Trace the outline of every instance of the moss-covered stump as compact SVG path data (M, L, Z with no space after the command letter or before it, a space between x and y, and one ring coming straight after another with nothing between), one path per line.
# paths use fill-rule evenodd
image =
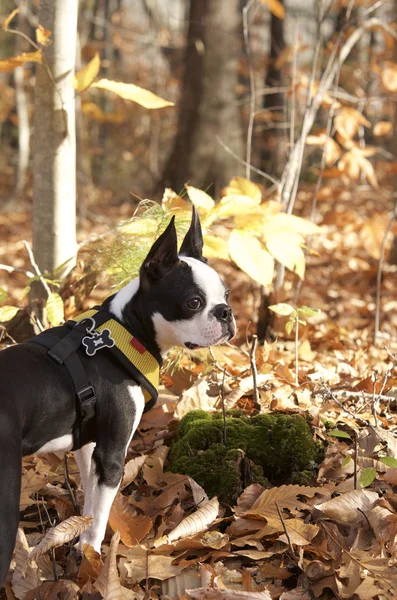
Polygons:
M210 496L217 495L222 502L232 505L245 486L252 482L278 484L295 483L308 484L313 483L316 465L321 459L322 448L314 442L307 421L299 415L273 414L260 415L250 418L237 411L228 412L226 418L226 444L224 440L224 420L222 414L209 414L200 410L189 412L181 421L178 428L178 439L172 445L169 457L168 470L190 476L202 486ZM245 476L248 468L250 482Z

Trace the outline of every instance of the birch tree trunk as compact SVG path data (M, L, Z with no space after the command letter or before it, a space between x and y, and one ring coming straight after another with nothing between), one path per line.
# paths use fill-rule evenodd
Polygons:
M40 0L39 22L52 32L52 41L45 53L51 77L44 65L38 67L35 91L34 124L34 144L33 227L33 254L41 272L53 273L56 268L75 255L76 249L76 168L75 114L75 91L72 85L75 65L78 6L78 0ZM45 297L44 289L38 284L33 291L39 299Z

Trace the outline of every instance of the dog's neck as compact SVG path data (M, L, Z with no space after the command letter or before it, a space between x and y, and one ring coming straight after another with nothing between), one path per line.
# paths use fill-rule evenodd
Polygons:
M154 355L159 354L163 356L171 347L157 342L153 323L150 312L144 302L142 297L137 293L139 289L139 276L129 283L118 292L103 303L103 306L121 322L131 334L137 337L146 348L149 351Z

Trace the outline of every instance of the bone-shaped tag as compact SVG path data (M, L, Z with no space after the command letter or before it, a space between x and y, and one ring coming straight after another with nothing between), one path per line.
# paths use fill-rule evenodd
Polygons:
M115 345L115 340L111 337L111 333L109 329L103 329L101 333L94 331L89 336L85 336L82 340L82 344L86 347L86 354L89 356L94 356L97 351L101 349L106 347L111 348Z

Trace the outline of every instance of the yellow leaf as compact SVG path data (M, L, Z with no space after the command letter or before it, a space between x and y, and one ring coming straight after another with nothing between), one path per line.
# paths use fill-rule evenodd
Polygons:
M303 238L298 232L290 230L288 231L275 230L272 235L267 235L266 242L267 249L273 257L286 267L292 271L295 271L301 279L303 279L305 270L305 261L304 254L301 247L303 243Z
M51 39L52 32L49 30L45 28L40 24L39 23L36 29L36 39L39 44L45 47L46 47L51 43Z
M213 209L215 203L213 199L204 191L189 185L185 184L185 187L187 191L189 198L199 211L207 212Z
M260 188L254 183L242 177L237 176L232 179L228 185L225 190L225 196L234 195L238 195L247 196L259 202L261 201L262 195Z
M172 211L181 209L186 211L191 212L191 207L190 202L182 198L177 194L170 188L165 188L161 203L161 206L164 211Z
M27 62L31 62L42 63L42 50L35 51L37 52L24 53L20 55L0 60L0 72L9 72L15 69L16 67L24 65Z
M329 136L324 131L318 135L307 136L306 144L311 145L324 146L325 150L325 160L327 165L332 165L341 157L342 151L338 144Z
M385 121L380 121L374 126L373 131L374 135L377 136L382 136L387 134L391 132L393 127L391 122Z
M279 0L261 0L262 3L266 4L269 8L270 12L275 16L280 19L284 19L285 15L285 11L284 7Z
M227 242L221 238L210 235L203 235L204 243L204 255L209 258L219 258L227 260L229 259L229 251Z
M294 307L286 303L280 303L273 305L269 306L269 309L276 313L277 314L283 316L288 316L295 311Z
M97 52L92 59L85 67L75 74L74 87L77 91L82 92L89 88L91 86L99 71L101 63L100 58Z
M0 322L6 322L11 320L16 314L20 309L17 307L6 305L1 307L0 308Z
M274 271L274 262L271 256L262 245L257 238L244 231L235 229L231 233L228 244L230 255L233 261L245 272L253 279L262 285L266 286L270 284L272 280Z
M156 109L168 106L174 106L174 103L163 99L151 92L133 84L129 84L105 79L101 79L90 86L110 91L117 94L124 99L133 101L143 106L148 109Z
M221 201L215 208L216 216L221 219L237 215L246 214L257 207L258 207L260 200L251 198L245 195L241 195L233 194L224 197Z
M321 232L321 228L312 222L308 220L292 215L285 213L279 213L269 218L266 223L263 232L265 239L274 234L276 230L286 230L298 233L304 236L309 235L317 234Z
M18 14L19 14L20 10L19 8L15 8L8 16L5 21L3 27L5 31L7 31L9 27L10 23L14 17Z
M64 318L64 308L63 301L60 295L56 293L51 293L48 297L46 302L46 306L48 319L51 325L54 326L58 325L63 322Z

